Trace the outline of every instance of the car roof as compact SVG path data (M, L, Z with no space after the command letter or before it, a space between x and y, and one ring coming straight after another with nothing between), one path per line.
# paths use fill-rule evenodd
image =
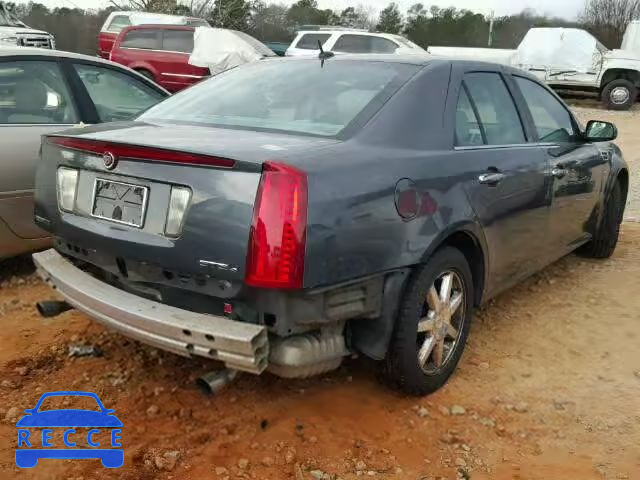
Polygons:
M91 61L97 63L102 63L122 68L122 65L110 61L99 57L59 50L28 47L12 47L10 48L0 47L0 58L14 56L30 56L62 58L67 58Z
M337 28L335 29L329 29L307 30L301 30L297 31L297 35L310 34L346 34L359 35L379 37L391 39L396 39L403 36L399 35L380 32L371 32L366 30L350 29L343 29Z

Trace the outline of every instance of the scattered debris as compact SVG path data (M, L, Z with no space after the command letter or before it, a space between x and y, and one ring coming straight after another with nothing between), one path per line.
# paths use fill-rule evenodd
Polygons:
M74 344L69 346L68 351L68 357L83 357L87 356L98 357L102 357L105 353L98 347L93 345L83 344Z
M456 416L460 415L464 415L466 413L466 409L463 407L459 405L455 405L451 407L450 411L451 415L456 415Z

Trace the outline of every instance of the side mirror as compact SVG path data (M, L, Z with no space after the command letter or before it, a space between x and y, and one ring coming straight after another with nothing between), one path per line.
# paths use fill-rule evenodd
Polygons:
M618 133L616 126L610 122L590 120L587 125L584 134L585 139L592 142L602 142L616 140Z
M103 412L104 413L108 415L110 415L114 413L115 413L115 409L104 409Z
M34 409L26 409L23 411L27 414L32 414L34 411Z

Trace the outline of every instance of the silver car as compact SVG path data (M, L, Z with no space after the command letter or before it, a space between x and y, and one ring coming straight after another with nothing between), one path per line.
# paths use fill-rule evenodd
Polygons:
M39 249L48 245L49 240L47 234L34 225L33 218L33 198L35 163L39 160L40 136L78 125L127 120L170 95L163 88L128 68L99 58L54 50L24 48L4 49L0 50L0 259Z

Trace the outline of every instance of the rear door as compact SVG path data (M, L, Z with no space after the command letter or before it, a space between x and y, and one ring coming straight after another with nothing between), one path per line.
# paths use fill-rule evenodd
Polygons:
M115 62L119 63L136 70L149 72L153 80L162 85L160 73L155 66L165 53L161 51L161 46L162 38L160 29L139 28L133 28L123 34L119 42L117 42L113 51L111 59Z
M547 160L540 148L530 143L525 124L514 102L513 96L501 72L490 69L473 69L461 67L459 73L461 79L455 117L455 142L458 161L464 162L473 173L471 181L466 183L466 189L470 202L483 229L489 250L490 282L487 286L489 295L506 288L540 268L546 262L545 245L548 226L549 194L549 184L546 176Z
M46 233L36 227L33 221L33 200L35 167L39 157L40 139L42 135L65 129L79 122L80 118L68 84L57 61L48 59L30 60L17 57L0 61L0 144L3 148L0 152L0 218L17 236L27 239L46 237Z
M208 70L204 68L192 66L188 62L194 47L194 30L190 29L164 29L162 32L162 39L161 48L163 54L154 56L155 66L159 73L159 81L170 91L174 92L180 90L197 82L208 76Z
M588 238L590 222L594 221L593 215L609 169L606 152L600 152L596 145L584 141L580 134L580 128L565 104L546 87L527 78L514 75L515 83L519 89L529 110L537 139L549 159L552 184L552 205L550 231L551 239L557 247L556 254L560 257Z

